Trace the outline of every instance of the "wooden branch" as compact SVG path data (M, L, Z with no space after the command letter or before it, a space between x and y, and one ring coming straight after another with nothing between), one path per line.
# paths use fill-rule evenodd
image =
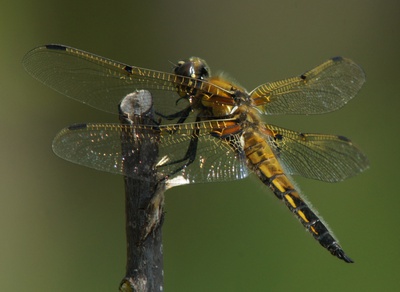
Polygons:
M127 143L122 143L122 154L125 161L124 165L126 173L135 173L146 179L141 179L125 176L126 231L127 241L127 257L126 274L120 285L120 291L133 291L137 292L158 291L163 291L163 262L162 233L164 193L164 183L158 181L155 166L158 154L157 139L152 132L146 131L146 127L136 128L127 127L127 131L121 135L122 141L131 141ZM151 96L150 92L142 90L128 95L120 104L120 119L122 124L129 125L155 125L152 111Z

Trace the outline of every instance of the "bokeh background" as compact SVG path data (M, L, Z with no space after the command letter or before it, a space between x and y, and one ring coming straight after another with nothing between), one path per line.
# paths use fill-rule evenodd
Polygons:
M52 153L51 140L62 127L79 122L118 122L117 117L93 109L62 96L34 80L22 68L21 59L28 50L45 43L59 43L72 46L129 64L166 71L171 69L170 63L193 55L203 57L213 69L227 72L249 90L262 83L298 75L335 55L350 57L363 67L367 75L367 82L356 98L339 111L324 115L267 117L268 122L299 131L341 134L351 138L369 156L371 168L363 174L339 184L330 184L298 178L297 182L338 236L344 249L357 263L349 265L333 257L312 238L274 195L253 177L238 182L193 185L172 189L166 193L166 217L164 228L165 291L393 291L398 289L400 251L398 175L400 75L399 70L399 3L395 1L317 1L175 1L81 1L18 0L3 2L0 12L0 93L1 97L0 116L1 139L0 150L0 291L116 291L125 271L124 195L122 177L99 172L63 161Z

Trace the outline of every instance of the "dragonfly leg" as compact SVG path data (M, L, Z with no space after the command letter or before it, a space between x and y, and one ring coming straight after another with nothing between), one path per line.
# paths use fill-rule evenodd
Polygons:
M173 114L167 115L161 114L163 113L156 112L157 115L167 120L171 120L179 118L179 119L176 124L180 124L185 122L189 115L192 110L191 106L189 106L184 109Z
M177 164L177 165L182 164L166 176L170 177L186 168L192 163L195 161L196 157L198 143L198 139L199 129L195 129L192 134L192 136L189 145L185 154L181 159L177 159L173 161L163 164L163 166L167 166Z

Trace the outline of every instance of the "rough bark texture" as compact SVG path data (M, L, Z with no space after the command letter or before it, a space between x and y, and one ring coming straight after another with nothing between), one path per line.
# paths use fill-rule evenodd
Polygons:
M140 133L140 130L135 130L135 135L128 131L122 134L121 139L127 139L133 142L127 143L123 143L122 154L126 159L125 168L126 173L137 173L145 179L139 179L125 176L126 224L127 248L127 257L126 274L120 285L120 291L163 291L163 261L162 234L164 191L164 184L158 181L154 165L157 160L158 149L154 139L150 139L149 133ZM150 111L146 114L134 117L120 116L121 123L131 125L150 125L155 123ZM132 139L132 137L140 137L140 139Z

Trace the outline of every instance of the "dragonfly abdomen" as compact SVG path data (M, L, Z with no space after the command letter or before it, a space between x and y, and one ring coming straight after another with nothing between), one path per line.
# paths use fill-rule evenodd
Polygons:
M249 166L258 176L263 183L268 186L279 199L283 201L292 213L294 213L303 225L323 247L329 250L332 254L349 263L354 262L348 257L347 257L330 230L326 226L306 202L301 198L300 193L285 173L271 146L269 145L265 136L257 131L252 131L244 134L245 142L244 150L246 155Z

